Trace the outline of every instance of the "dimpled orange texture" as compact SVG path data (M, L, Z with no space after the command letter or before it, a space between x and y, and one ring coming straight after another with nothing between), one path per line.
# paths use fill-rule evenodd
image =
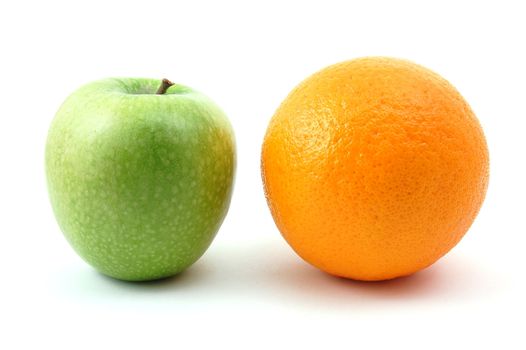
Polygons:
M369 57L344 62L327 67L305 80L290 93L272 118L265 137L262 152L262 174L267 200L276 225L292 248L307 262L333 275L360 280L383 280L411 274L432 264L458 243L473 222L483 202L488 184L489 166L488 150L481 126L467 103L452 85L435 73L410 61L381 57Z

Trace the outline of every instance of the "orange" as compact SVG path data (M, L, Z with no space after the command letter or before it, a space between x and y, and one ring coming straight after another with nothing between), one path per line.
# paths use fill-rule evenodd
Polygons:
M344 62L327 67L308 78L293 90L279 107L269 125L262 149L262 174L267 201L276 224L282 235L299 256L311 264L333 275L360 280L383 280L411 274L432 264L458 243L473 222L483 202L488 184L489 166L488 150L482 129L470 107L454 87L439 75L410 61L381 57L369 57Z

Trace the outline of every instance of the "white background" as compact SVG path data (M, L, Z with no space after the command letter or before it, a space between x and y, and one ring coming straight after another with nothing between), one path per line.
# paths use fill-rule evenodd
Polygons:
M166 1L45 1L0 2L0 277L0 349L85 348L232 348L239 349L324 348L525 348L524 323L526 309L525 260L526 98L525 11L518 2L460 2L346 1L294 2ZM295 256L277 231L265 203L260 177L259 152L267 123L280 102L299 81L330 63L365 55L386 55L411 59L440 73L460 90L478 116L487 135L491 159L491 177L487 199L474 225L460 244L435 265L411 277L382 283L361 283L330 277L312 268ZM160 282L136 284L116 281L99 275L74 254L57 227L48 202L43 167L45 137L53 115L66 96L83 83L109 76L165 77L201 90L213 98L228 113L236 132L238 147L237 181L230 212L213 244L201 260L180 276Z

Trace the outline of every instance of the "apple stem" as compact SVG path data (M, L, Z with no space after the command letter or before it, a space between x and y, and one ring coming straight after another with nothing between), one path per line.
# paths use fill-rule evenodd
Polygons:
M161 84L156 92L156 94L160 95L165 94L165 93L169 87L170 87L175 84L173 83L167 79L162 79L162 80Z

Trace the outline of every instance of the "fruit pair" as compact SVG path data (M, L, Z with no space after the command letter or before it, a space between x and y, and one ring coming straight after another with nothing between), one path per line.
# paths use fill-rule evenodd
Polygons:
M387 58L364 58L333 65L311 76L292 91L271 120L263 145L262 170L266 196L276 224L286 240L304 260L331 274L362 280L382 280L410 274L432 264L459 242L473 221L483 201L488 181L488 153L482 129L470 108L457 91L440 76L411 62ZM150 280L176 274L195 262L209 246L227 212L232 190L235 165L235 147L233 133L226 117L213 102L201 94L181 85L147 79L108 79L84 86L68 98L59 110L50 130L46 150L46 169L51 202L60 227L71 244L82 257L102 273L125 280Z

